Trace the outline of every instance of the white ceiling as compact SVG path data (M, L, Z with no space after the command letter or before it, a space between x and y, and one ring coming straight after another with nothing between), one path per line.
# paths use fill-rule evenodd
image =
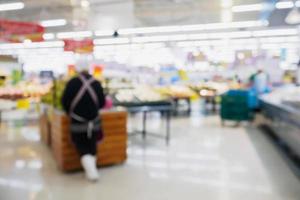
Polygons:
M63 27L48 28L49 32L79 30L116 29L130 27L151 26L188 24L194 24L219 22L221 19L221 0L132 0L89 0L90 4L90 9L85 9L80 6L80 0L23 0L25 7L23 10L0 12L0 17L14 20L31 21L39 21L43 20L63 18L68 20L68 25ZM270 17L271 25L282 25L285 17L289 10L277 10L272 13ZM257 12L251 12L247 13L233 14L233 21L257 20L261 17L261 13ZM233 0L233 5L250 4L266 2L261 0ZM1 4L18 0L0 0Z

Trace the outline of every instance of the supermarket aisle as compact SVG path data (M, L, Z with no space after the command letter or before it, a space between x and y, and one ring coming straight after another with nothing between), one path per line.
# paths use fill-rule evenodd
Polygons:
M197 116L190 118L175 119L172 124L172 138L171 145L167 148L163 140L148 138L145 144L138 136L130 139L128 152L129 160L123 165L100 169L102 179L96 184L90 184L83 177L83 173L62 174L56 167L49 149L39 142L38 129L35 125L24 126L20 124L2 124L0 135L0 199L7 200L22 199L39 200L51 199L55 200L66 199L80 200L85 199L152 199L187 199L250 200L295 200L300 199L300 181L296 178L272 145L259 131L252 127L242 128L221 127L217 117L206 117ZM154 115L154 119L149 126L156 130L160 129L161 121ZM137 120L132 120L135 124Z

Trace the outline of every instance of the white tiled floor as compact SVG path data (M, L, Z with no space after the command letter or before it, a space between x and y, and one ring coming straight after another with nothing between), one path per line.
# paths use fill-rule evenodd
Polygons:
M172 138L170 146L166 146L164 140L149 137L144 143L139 136L130 138L128 151L129 157L126 164L100 169L101 177L100 181L95 184L87 182L81 172L69 174L64 174L57 169L49 149L39 142L38 130L37 126L23 126L15 127L11 124L2 124L0 135L0 200L63 200L102 199L137 200L146 199L153 200L160 199L165 200L170 199L174 200L179 199L197 200L201 199L214 200L294 200L300 199L300 182L295 176L269 140L258 130L254 126L246 125L237 128L231 127L221 128L218 117L207 117L195 116L190 118L180 118L172 120ZM162 124L155 115L154 120L149 124L149 128L158 131ZM132 119L131 124L137 124L138 120Z

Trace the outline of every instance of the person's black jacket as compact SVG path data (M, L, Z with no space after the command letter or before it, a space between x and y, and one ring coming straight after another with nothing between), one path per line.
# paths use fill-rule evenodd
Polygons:
M99 81L95 81L92 83L92 87L96 93L99 101L99 107L97 107L87 91L85 93L75 108L74 112L78 115L88 120L92 120L96 118L99 113L99 111L105 104L105 98L101 84ZM71 79L67 84L62 97L62 104L65 111L69 114L70 112L70 107L73 100L79 91L82 85L81 81L78 77L74 77L76 78ZM92 78L90 77L92 76L87 73L83 73L84 76L88 79Z

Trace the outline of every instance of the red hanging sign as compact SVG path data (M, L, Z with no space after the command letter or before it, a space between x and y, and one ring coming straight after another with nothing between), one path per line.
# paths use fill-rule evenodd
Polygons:
M16 42L22 42L26 39L30 39L32 41L36 42L43 41L43 35L45 31L45 28L41 25L29 22L22 22L6 20L1 20L0 18L0 39L5 41Z
M71 51L77 53L89 53L93 52L94 44L92 39L77 40L69 39L65 39L64 42L65 43L64 50L67 51Z

